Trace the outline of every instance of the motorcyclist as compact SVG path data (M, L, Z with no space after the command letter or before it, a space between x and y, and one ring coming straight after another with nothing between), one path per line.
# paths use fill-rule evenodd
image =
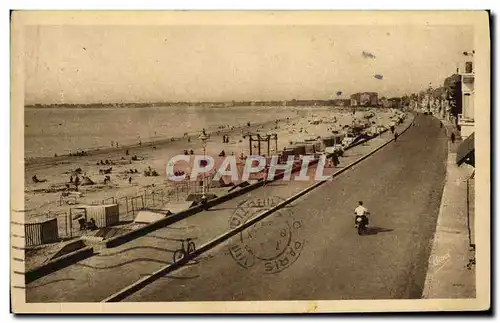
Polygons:
M356 219L359 216L364 217L365 221L366 221L366 225L368 225L368 219L367 214L368 216L369 212L367 208L363 206L363 201L359 201L358 204L354 211L355 228L357 224Z

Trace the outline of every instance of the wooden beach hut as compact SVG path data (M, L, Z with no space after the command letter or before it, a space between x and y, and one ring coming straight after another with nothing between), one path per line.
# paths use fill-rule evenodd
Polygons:
M83 216L86 224L92 219L95 221L95 226L98 228L110 227L119 223L119 204L106 204L104 205L83 205L76 207L70 209L70 232L72 229L74 220L79 220ZM76 211L83 211L82 213L74 212ZM73 212L77 214L77 216L73 216Z
M25 246L34 246L38 245L51 243L59 241L58 226L57 217L54 218L37 221L35 222L25 223L24 227L25 231Z

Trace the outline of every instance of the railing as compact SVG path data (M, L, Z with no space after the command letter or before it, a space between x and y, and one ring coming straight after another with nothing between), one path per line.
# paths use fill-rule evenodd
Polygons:
M474 123L474 118L464 117L463 114L458 114L458 122L459 124L470 123Z

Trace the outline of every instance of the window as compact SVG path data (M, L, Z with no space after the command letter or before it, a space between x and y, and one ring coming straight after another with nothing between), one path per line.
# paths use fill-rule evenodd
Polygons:
M463 102L463 117L467 119L474 119L474 98L473 93L464 93Z

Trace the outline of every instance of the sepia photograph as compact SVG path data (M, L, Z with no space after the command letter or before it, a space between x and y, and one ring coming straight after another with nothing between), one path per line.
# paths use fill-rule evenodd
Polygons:
M251 313L469 311L490 309L490 16L485 11L21 11L11 13L11 167L10 254L12 310L16 313Z

